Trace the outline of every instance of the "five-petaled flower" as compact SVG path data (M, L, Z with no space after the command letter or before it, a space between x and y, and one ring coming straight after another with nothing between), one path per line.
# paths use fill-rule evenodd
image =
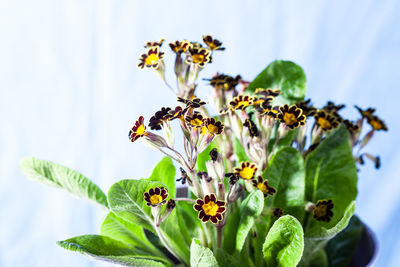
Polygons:
M239 95L235 97L230 101L229 106L231 110L243 110L252 105L254 101L254 97L247 95Z
M277 218L279 218L283 216L283 212L284 213L282 208L274 208L273 211L273 215Z
M257 165L254 163L246 162L242 162L240 166L241 167L237 167L234 169L234 173L238 174L241 178L248 180L254 179L253 178L258 169Z
M156 69L157 69L160 63L164 56L164 52L160 52L160 47L158 46L153 46L149 48L146 54L142 54L139 59L140 60L140 64L139 62L138 67L142 69L145 67L152 67Z
M355 107L359 112L363 118L368 118L372 116L375 111L375 109L370 107L365 110L362 109L356 105L355 106Z
M198 108L206 104L207 103L198 98L189 99L181 98L183 97L178 97L177 101L185 104L187 108Z
M387 131L388 129L386 125L383 120L381 120L378 116L372 115L367 118L367 122L370 124L373 129L378 131L379 130Z
M243 126L247 127L248 130L251 137L255 137L259 136L259 132L256 124L249 118L247 118L243 124Z
M306 118L306 117L303 113L302 109L298 108L295 104L289 107L290 106L286 104L284 105L279 107L279 111L276 116L277 118L280 122L285 124L288 128L293 129L305 124Z
M191 45L191 43L189 41L185 40L181 41L176 41L172 43L169 43L169 45L172 51L177 54L186 53Z
M198 199L196 200L196 204L194 205L194 209L199 212L198 214L198 218L204 222L208 222L210 219L212 223L216 224L223 219L223 214L226 210L225 206L225 202L217 200L215 194L205 195L204 199Z
M323 131L328 131L334 128L338 127L339 123L336 117L336 116L333 115L324 110L318 110L315 115L314 114L316 124L320 126L321 127Z
M268 197L268 195L273 195L276 193L276 189L269 185L267 179L263 180L262 176L258 176L257 178L252 180L252 182L253 186L257 188L263 192L264 196L264 197Z
M137 140L137 139L146 135L146 126L144 126L144 117L142 116L140 116L133 127L132 128L129 133L129 137L132 143L133 142Z
M314 116L317 111L317 109L313 106L311 104L311 99L307 99L296 103L297 107L301 109L302 109L304 115L307 116Z
M218 50L225 50L224 46L223 48L222 46L222 42L218 41L220 40L215 39L210 35L205 35L207 36L203 36L203 40L206 45L207 45L209 49L213 51Z
M193 47L193 46L188 49L188 55L189 55L186 59L186 63L189 64L193 64L198 66L202 68L208 63L211 63L212 59L211 55L211 51L209 49L203 48Z
M203 124L204 123L203 120L204 120L203 116L199 113L195 113L191 115L193 116L187 116L186 119L186 123L187 123L189 127L196 128L200 128Z
M147 48L155 46L161 47L163 43L166 40L163 38L158 42L154 41L150 41L146 42L146 43L144 47Z
M167 107L168 108L162 107L161 110L157 111L155 114L155 115L150 118L148 126L152 129L150 130L161 130L163 123L164 122L168 121L170 118L171 117L169 113L171 110L171 108Z
M329 222L333 216L333 214L332 210L334 206L334 204L332 200L330 199L326 200L318 200L313 211L313 218L319 221Z
M166 189L163 187L154 187L156 188L151 188L149 191L144 193L144 199L147 205L150 206L154 207L165 204L166 202L166 198L168 197L168 193Z
M219 135L223 132L224 128L224 126L221 121L217 121L213 118L206 118L203 120L202 133L202 134Z
M216 75L210 79L203 79L209 81L211 86L212 86L217 90L223 90L227 91L234 90L236 86L237 86L241 79L241 77L242 76L238 75L235 77L223 74L218 74Z

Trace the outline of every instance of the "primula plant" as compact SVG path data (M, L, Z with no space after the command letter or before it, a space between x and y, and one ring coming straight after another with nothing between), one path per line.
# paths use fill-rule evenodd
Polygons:
M345 266L349 264L358 245L363 226L354 214L357 191L357 165L362 165L367 158L379 168L380 158L364 151L376 131L387 131L387 126L375 113L375 109L355 107L362 116L355 121L341 117L340 113L344 106L329 101L324 107L315 107L309 99L305 100L306 80L303 70L291 61L274 61L251 82L244 81L240 75L232 76L220 73L199 83L198 76L202 69L212 62L213 54L225 49L221 42L208 35L203 37L204 44L184 40L168 44L175 57L174 70L176 78L176 90L166 82L163 46L164 40L145 43L146 52L140 56L138 67L154 69L170 89L176 93L177 103L176 107L162 107L150 118L146 119L139 114L129 132L129 140L137 146L140 141L149 144L166 156L155 167L147 179L131 179L118 181L109 190L107 195L97 186L81 174L60 165L33 158L24 158L20 164L24 175L46 184L66 189L73 195L93 201L106 209L108 213L101 226L100 234L80 236L57 242L59 246L98 259L129 266L326 266ZM209 100L202 101L196 94L198 84L207 84L213 89ZM171 126L175 123L179 124L178 128Z

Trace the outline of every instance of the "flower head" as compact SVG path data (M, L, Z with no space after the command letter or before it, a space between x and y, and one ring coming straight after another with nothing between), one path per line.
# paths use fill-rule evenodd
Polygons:
M186 53L191 45L189 41L185 40L181 41L176 41L172 43L169 44L170 47L173 52L177 54Z
M144 126L144 117L142 116L140 116L132 128L129 133L129 137L132 143L133 142L137 140L137 139L146 135L146 126Z
M167 117L170 119L168 120L173 120L179 118L179 119L183 119L185 114L186 113L188 109L187 108L183 108L180 106L178 106L174 109L169 111Z
M150 42L152 41L146 42L146 43L144 47L147 48L155 46L161 47L163 43L163 42L166 40L162 38L159 42L154 42L156 41Z
M243 126L247 127L248 130L251 137L255 137L259 136L259 132L256 124L249 118L247 118L244 123Z
M146 54L142 54L139 59L140 60L140 64L139 62L138 67L142 69L145 67L152 67L156 69L157 69L160 63L164 56L164 52L161 52L159 51L160 47L158 46L153 46L149 48Z
M332 210L334 206L333 202L330 198L329 200L318 200L313 211L313 218L319 221L329 222L333 216L333 214Z
M269 97L275 97L281 94L281 91L279 89L275 89L267 88L268 89L261 88L257 88L254 94L261 95L266 98Z
M370 107L365 110L362 109L356 105L355 106L355 107L359 112L363 118L368 118L372 116L375 111L375 109Z
M344 120L343 123L351 134L359 133L360 129L359 125L355 124L355 123L349 120Z
M248 180L254 179L253 178L258 169L257 165L254 163L246 162L242 162L240 166L234 169L234 173L238 174L241 178Z
M185 104L187 108L198 108L206 104L207 103L198 98L189 99L185 99L179 96L177 101Z
M311 105L311 99L306 99L308 100L299 101L301 102L296 103L297 107L298 107L303 110L303 114L308 117L309 116L314 116L317 110L314 106Z
M370 124L373 129L378 131L379 130L388 131L388 129L386 125L383 120L382 120L377 116L373 115L367 118L367 122Z
M268 197L268 195L273 195L276 193L276 189L269 185L267 179L263 180L262 176L258 176L257 178L252 180L252 182L253 186L257 188L263 192L264 196L264 197Z
M226 48L222 47L222 43L219 40L215 39L210 35L205 35L207 36L203 36L203 40L204 42L210 50L214 51L217 50L226 50L224 49Z
M229 106L231 110L245 110L247 107L252 105L254 100L254 97L247 95L237 95L231 102L230 100Z
M209 49L203 48L198 48L193 46L188 49L188 55L189 55L186 59L186 63L189 64L193 64L198 66L202 68L208 63L211 63L212 61L211 52Z
M304 115L302 110L295 105L295 104L289 107L290 106L286 104L284 105L279 107L279 111L276 115L276 117L280 122L285 124L288 128L293 129L294 129L300 126L300 125L304 125L306 120L306 116Z
M273 215L277 218L281 218L279 217L283 216L283 209L281 208L274 208L273 211Z
M181 181L182 184L185 184L188 179L188 176L186 171L181 167L180 166L181 175L182 176L175 181L179 181L177 182Z
M166 203L166 199L168 196L167 190L163 187L155 187L157 188L152 188L147 192L144 193L144 200L145 200L147 205L150 206L154 207L165 204Z
M167 107L168 108L162 107L161 110L156 112L155 115L150 118L148 126L152 129L150 130L161 130L163 122L168 121L170 118L169 112L171 111L171 108Z
M212 86L217 90L223 90L227 91L234 90L236 86L237 86L241 79L241 77L242 76L238 75L235 77L223 74L218 74L213 77L214 78L208 79L203 79L209 81L211 86Z
M212 223L216 224L223 219L223 214L226 210L225 206L225 202L217 200L215 194L205 195L204 199L198 199L196 200L196 204L194 205L194 209L199 212L198 214L198 218L204 222L208 222L210 219Z
M321 127L323 131L328 131L334 128L338 127L339 123L336 117L336 116L333 115L324 110L318 110L314 116L315 118L316 124L320 126Z
M187 116L186 119L186 123L187 123L189 127L194 128L198 128L202 127L204 118L203 117L200 113L195 113L191 116Z
M202 134L204 134L219 135L223 132L224 128L224 126L221 121L217 121L213 118L205 118L203 121L204 123L202 127Z

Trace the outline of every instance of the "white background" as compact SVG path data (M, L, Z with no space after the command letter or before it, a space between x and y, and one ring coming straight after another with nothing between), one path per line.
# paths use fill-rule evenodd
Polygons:
M378 172L368 162L359 174L359 191L357 213L377 234L380 250L376 266L395 266L400 260L396 251L400 251L400 204L400 190L399 113L400 12L398 0L367 1L185 1L71 0L65 1L47 0L0 0L0 254L0 266L109 266L57 247L54 241L89 233L97 233L102 219L105 213L93 205L70 197L67 193L35 183L23 177L18 168L18 161L24 156L33 156L60 163L80 171L106 191L118 179L146 177L155 163L161 158L160 154L140 144L131 144L126 136L135 119L142 114L148 118L162 106L174 106L175 97L150 70L140 70L136 68L145 41L165 38L169 41L185 38L200 41L203 34L211 34L221 40L228 49L222 53L216 53L212 64L201 73L201 78L211 76L217 71L233 75L239 74L250 81L273 59L293 60L304 68L308 82L308 97L312 97L318 106L330 99L350 106L345 114L355 119L357 114L351 107L355 104L377 107L377 113L384 118L391 130L387 133L378 133L367 150L381 155L382 167ZM212 90L201 81L199 88L200 95L205 95ZM167 50L166 63L170 71L173 63L173 55Z

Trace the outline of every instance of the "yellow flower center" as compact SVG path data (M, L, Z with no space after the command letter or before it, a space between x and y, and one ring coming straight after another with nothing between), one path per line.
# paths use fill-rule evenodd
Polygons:
M204 55L200 54L194 54L193 56L192 54L192 59L193 63L200 63L204 62Z
M285 113L283 119L287 125L291 125L297 122L296 116L294 114L290 113Z
M322 127L320 128L326 129L330 129L332 126L331 122L325 118L319 117L317 121L318 121L318 124Z
M327 207L326 205L322 205L320 206L315 208L314 212L317 218L318 217L322 217L326 215L327 213Z
M137 128L136 133L138 135L143 135L145 131L145 127L142 125L144 124L141 125Z
M211 50L215 50L217 47L213 42L209 42L208 45Z
M382 129L382 125L379 121L373 120L371 122L370 120L370 125L374 128L372 129L378 130Z
M150 198L150 200L151 204L155 205L161 203L162 201L162 196L160 195L154 194L156 195L152 195Z
M239 101L235 106L236 109L240 107L240 106L245 107L249 106L250 104L250 102L246 101Z
M151 54L147 56L145 60L145 64L148 65L153 65L157 63L159 59L159 56L156 54Z
M195 118L197 119L194 119L190 120L190 124L194 126L201 126L203 123L203 121L199 119Z
M212 124L208 124L207 126L207 130L211 133L213 134L217 134L218 132L218 127Z
M210 216L214 216L216 215L219 208L219 206L215 203L212 201L208 202L210 203L204 204L203 203L202 208L205 214Z
M254 175L254 169L249 167L244 167L239 173L240 176L245 179L252 179Z
M266 194L267 193L269 192L268 187L263 183L258 183L257 186L258 189L262 191L262 192Z

